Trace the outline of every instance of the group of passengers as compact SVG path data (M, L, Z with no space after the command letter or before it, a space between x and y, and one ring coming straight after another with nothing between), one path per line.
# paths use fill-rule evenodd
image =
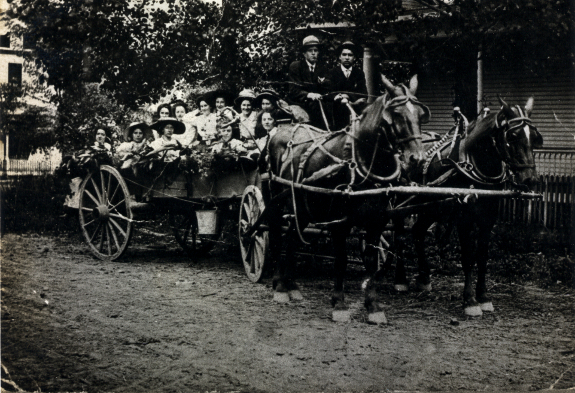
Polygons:
M293 121L297 107L287 105L273 89L266 89L256 95L253 90L243 89L235 99L228 92L220 90L207 93L196 100L198 110L191 112L183 101L159 105L157 112L158 120L150 126L143 122L130 124L124 134L125 141L116 150L115 156L125 168L135 163L134 157L140 156L161 158L165 162L171 162L180 157L185 160L185 152L194 149L206 149L217 155L231 154L242 155L255 159L264 148L269 136L274 135L278 122ZM288 100L307 111L310 124L317 127L341 129L349 124L350 113L346 105L351 104L359 112L365 104L367 95L365 76L361 69L353 66L356 58L357 47L347 40L337 49L339 65L330 70L318 60L322 44L315 36L308 36L303 41L301 48L303 60L293 62L289 68L289 83ZM96 145L108 150L112 147L106 141L105 129L98 128L96 136Z

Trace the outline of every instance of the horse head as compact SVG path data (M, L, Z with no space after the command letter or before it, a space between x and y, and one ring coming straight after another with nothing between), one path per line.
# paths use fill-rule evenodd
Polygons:
M543 138L536 128L532 125L530 117L533 107L534 99L532 97L528 99L524 108L518 106L512 107L499 97L502 107L500 111L496 116L497 130L494 137L496 147L501 158L507 165L514 176L514 181L519 184L524 184L528 186L537 182L537 176L533 150L539 148L543 145Z
M418 85L417 74L412 77L408 87L402 84L395 86L382 75L382 81L387 91L384 95L378 98L369 106L363 112L359 126L358 139L364 143L358 144L358 161L360 165L367 163L366 167L373 168L367 175L377 181L386 177L377 173L376 166L382 162L377 162L377 148L382 147L388 151L394 152L399 157L402 167L408 176L414 175L424 161L424 153L420 125L429 121L430 113L428 107L419 102L415 96Z

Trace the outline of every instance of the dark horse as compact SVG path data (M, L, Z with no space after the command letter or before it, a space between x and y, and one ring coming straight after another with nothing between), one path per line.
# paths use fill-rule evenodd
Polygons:
M302 298L297 285L293 279L295 242L298 236L305 243L303 229L312 222L330 231L335 257L335 285L332 301L334 308L334 320L349 319L349 312L344 300L344 278L347 264L346 239L353 225L359 226L378 237L387 222L385 196L346 196L346 192L372 189L385 186L398 181L402 173L407 176L416 173L423 161L420 124L429 121L429 109L416 100L417 76L412 76L409 88L404 85L395 86L382 76L387 92L364 110L360 120L354 120L351 127L335 132L327 132L305 125L298 125L278 130L277 134L269 141L270 185L270 201L265 201L268 211L270 256L276 267L273 280L275 301L282 302ZM286 258L281 258L282 217L286 212L287 206L291 219L287 236L289 243ZM382 322L385 318L374 298L365 298L371 321ZM313 191L302 189L301 185L317 187Z
M500 111L480 117L469 125L466 130L460 130L460 143L453 143L449 140L433 147L430 165L427 169L426 181L441 187L479 188L492 190L503 189L506 182L518 188L527 189L529 185L537 181L533 149L541 146L543 142L541 134L532 126L529 117L533 108L533 98L529 98L523 110L520 106L511 107L500 98L502 107ZM418 275L416 282L419 290L430 290L430 268L425 255L424 238L429 227L436 222L453 221L457 228L461 250L461 262L465 277L463 300L466 315L475 316L481 315L483 311L493 311L493 306L486 289L486 275L490 232L495 223L497 216L498 198L481 198L473 203L452 205L444 209L435 209L419 214L412 230L418 261ZM407 288L403 259L398 259L396 267L396 289ZM472 272L477 262L477 284L474 294L472 286Z

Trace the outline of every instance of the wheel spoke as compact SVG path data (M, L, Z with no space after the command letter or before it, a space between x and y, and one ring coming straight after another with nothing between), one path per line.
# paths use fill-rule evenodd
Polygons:
M102 228L101 235L99 246L98 249L101 254L103 251L104 236L105 232Z
M93 209L86 207L82 207L81 210L83 211L92 212L93 210Z
M83 227L85 227L95 222L97 220L95 219L92 220L84 224L83 223Z
M105 226L106 231L107 245L108 251L108 255L112 255L111 243L110 234L110 229L107 227L109 226Z
M109 221L107 224L107 225L112 235L116 246L119 251L121 248L116 234L114 230L114 229L110 223Z
M102 203L106 204L107 202L107 191L105 187L104 172L102 171L100 171L100 175L102 191Z
M88 195L96 205L99 205L100 203L87 189L83 190L85 191L86 195Z
M127 217L119 213L111 213L110 211L109 216L112 217L123 220L129 222L130 222L130 219Z
M101 227L101 223L98 223L98 225L95 230L91 237L90 238L90 243L95 239L96 235L99 231Z
M109 220L120 232L125 237L127 237L127 235L126 233L118 223L112 218L109 219Z
M102 198L102 193L101 195L100 191L97 186L95 181L94 181L93 177L90 177L90 180L94 188L94 190L97 195L100 202L101 203L105 202L104 201Z
M116 210L116 209L121 203L125 202L125 198L121 200L121 201L114 205L109 208L109 210Z
M111 205L114 198L117 192L117 191L120 187L120 183L118 182L114 191L111 197L109 198L108 203ZM122 199L122 201L120 203L124 201Z

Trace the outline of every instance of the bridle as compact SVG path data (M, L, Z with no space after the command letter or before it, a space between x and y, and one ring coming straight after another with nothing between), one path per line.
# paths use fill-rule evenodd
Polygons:
M357 137L357 128L359 124L359 118L356 116L352 116L352 129L351 133L352 147L352 159L358 163L356 171L364 179L360 184L364 183L367 179L380 183L388 182L396 179L400 176L402 168L399 157L402 152L401 146L414 140L422 140L422 135L411 135L407 137L399 139L396 138L396 133L391 124L387 128L380 124L377 130L377 136L370 163L368 168L365 162L358 153L357 149L356 140L365 143ZM372 171L376 156L379 151L391 154L394 156L396 167L394 171L391 175L385 177L376 175ZM408 91L406 87L402 85L405 94L393 98L384 102L383 112L389 108L393 108L406 105L410 102L414 104L422 107L428 111L427 107L420 102L412 95ZM382 135L385 140L386 146L379 146ZM387 98L387 94L383 99ZM392 140L389 139L392 135Z
M536 127L532 125L531 118L527 117L522 108L517 105L515 107L520 116L509 120L505 119L499 124L498 116L496 116L495 121L496 130L501 132L502 138L501 137L502 143L499 143L495 133L492 137L493 144L502 161L506 164L511 171L518 169L531 168L535 168L535 164L526 164L517 162L511 155L509 151L509 147L510 143L518 143L520 139L509 142L508 138L508 134L513 131L527 126L531 132L532 129L538 136L540 135Z

